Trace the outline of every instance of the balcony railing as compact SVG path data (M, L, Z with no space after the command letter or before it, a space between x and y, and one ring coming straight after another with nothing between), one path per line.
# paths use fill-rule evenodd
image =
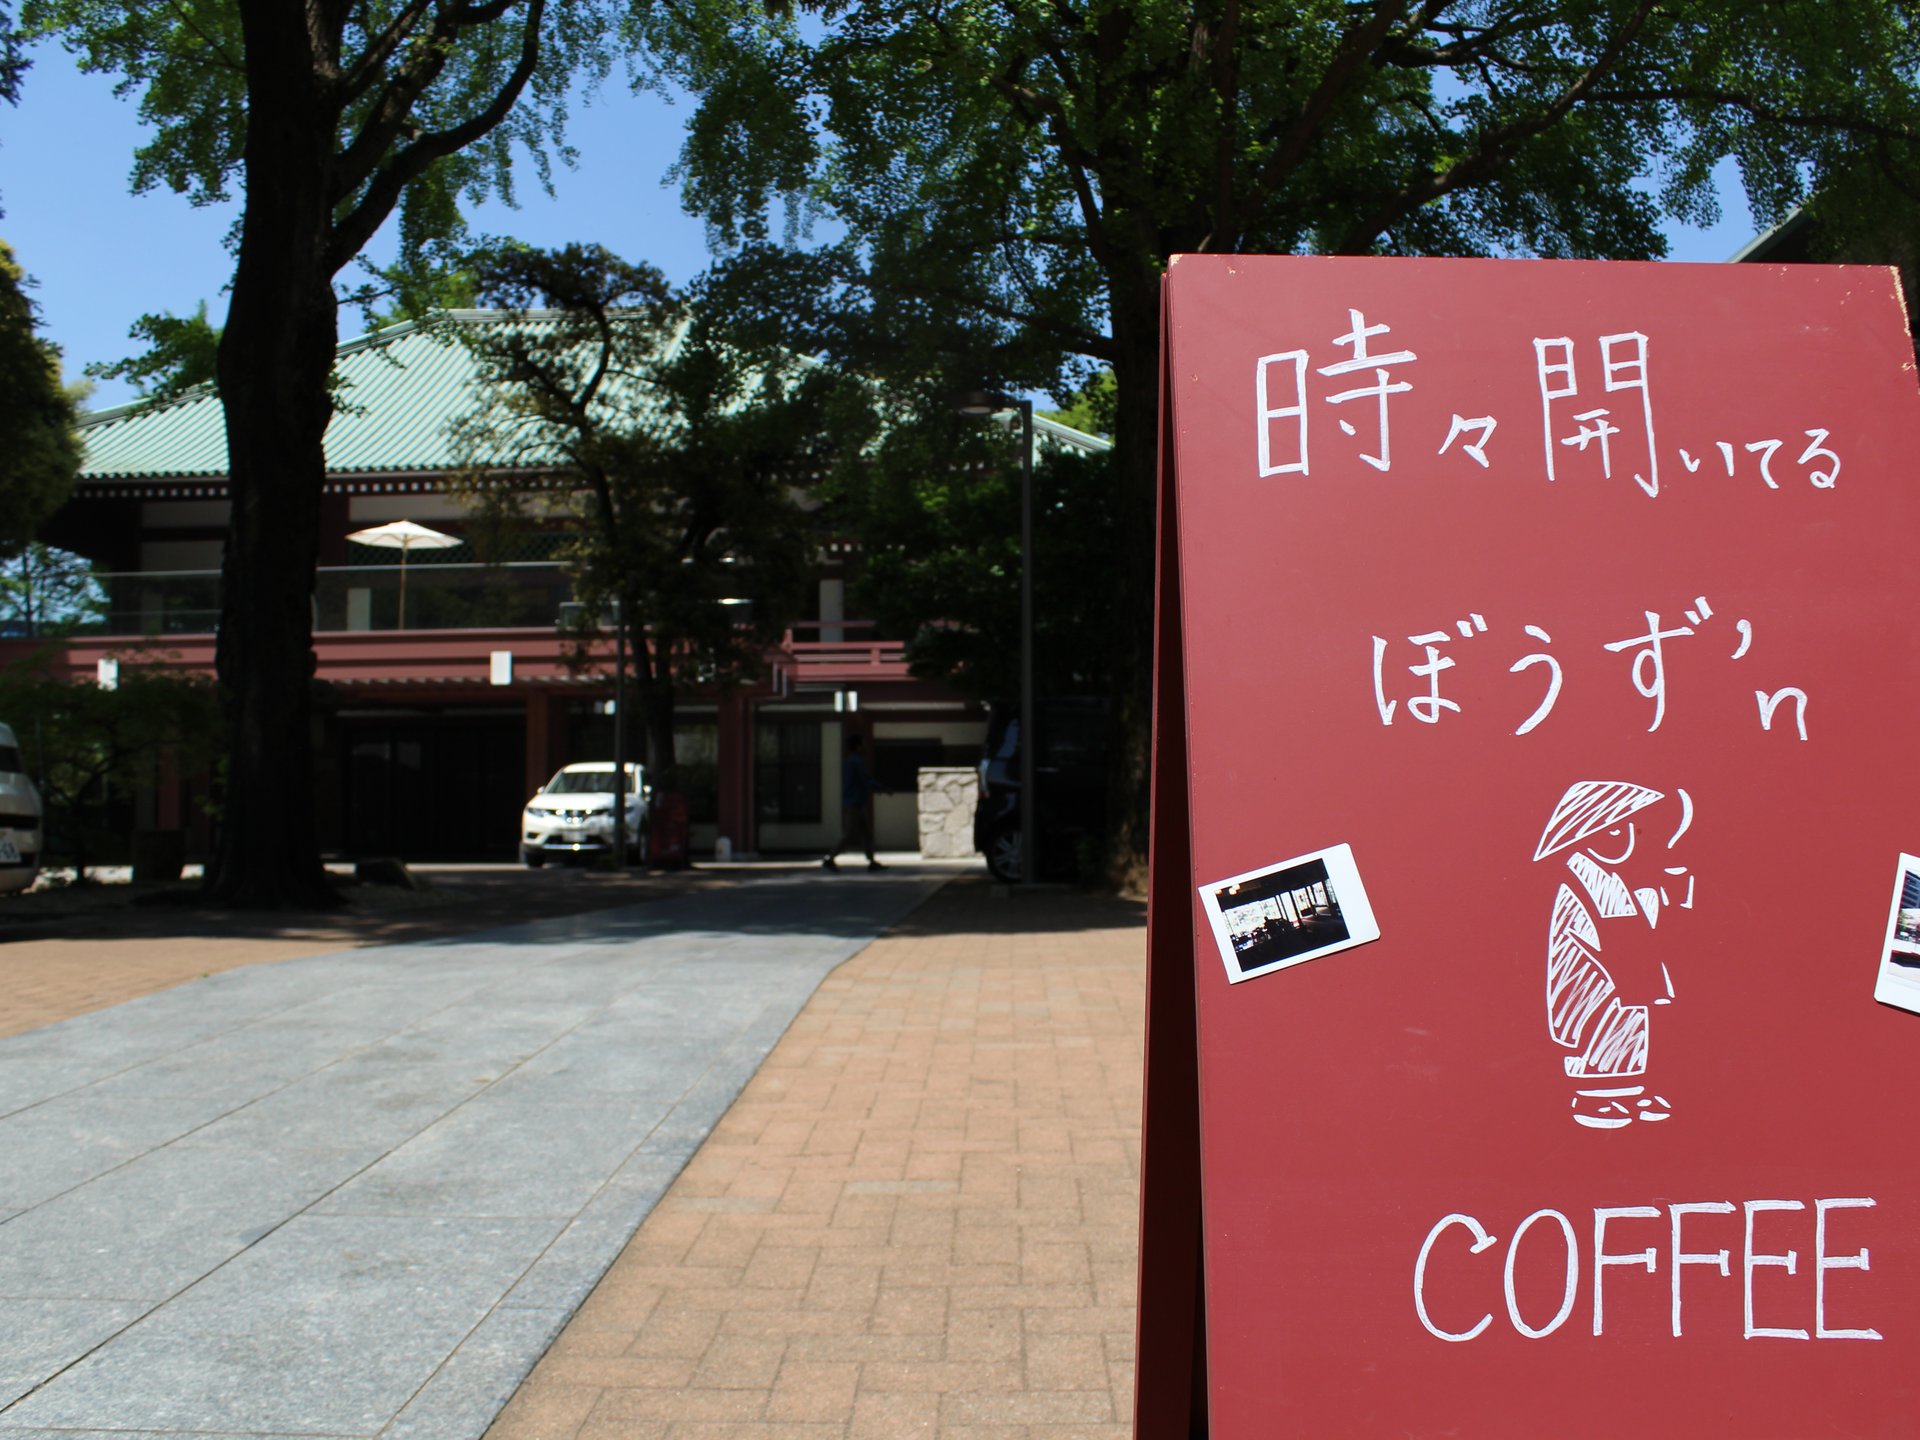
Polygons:
M544 562L511 562L504 564L414 564L405 569L404 628L408 630L551 627L572 591L567 575ZM73 634L161 636L213 633L220 614L220 574L216 571L155 571L96 575L105 601L91 617L70 630ZM313 599L314 628L319 634L390 631L402 628L400 566L320 567Z
M786 634L776 684L783 690L788 682L805 689L854 685L877 679L907 679L908 673L905 642L878 638L873 622L845 620L795 623Z
M406 631L517 629L554 629L573 593L568 575L551 563L535 561L489 565L470 563L408 565L406 575L404 625ZM219 621L221 575L216 570L96 573L98 593L86 620L58 625L59 632L77 637L169 637L213 634ZM803 621L792 625L779 648L783 664L799 677L905 672L903 642L877 638L870 620ZM312 603L316 634L391 632L403 629L398 565L320 567Z

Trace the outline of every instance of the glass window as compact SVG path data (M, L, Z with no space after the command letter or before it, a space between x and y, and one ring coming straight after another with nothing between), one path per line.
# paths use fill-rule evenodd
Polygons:
M756 723L756 814L761 822L816 823L821 820L821 742L822 722L814 718L762 718Z
M547 786L548 793L564 794L607 793L612 787L612 770L599 771L562 771ZM627 774L627 788L629 792L637 790L642 780L638 768L630 767Z

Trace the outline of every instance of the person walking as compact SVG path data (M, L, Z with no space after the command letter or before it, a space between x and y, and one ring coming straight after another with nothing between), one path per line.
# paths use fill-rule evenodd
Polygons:
M829 870L838 870L837 857L843 850L858 849L865 854L869 871L886 868L875 857L873 809L874 780L863 753L863 736L856 732L848 735L846 742L847 755L843 763L841 800L843 815L843 835L822 861L822 867Z

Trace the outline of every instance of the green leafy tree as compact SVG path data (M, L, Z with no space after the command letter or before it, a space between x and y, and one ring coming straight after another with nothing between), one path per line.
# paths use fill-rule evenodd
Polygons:
M477 355L489 387L457 434L470 463L466 492L494 514L562 513L577 527L567 556L587 615L613 615L625 628L650 770L673 781L675 700L689 678L725 685L756 674L766 649L802 610L814 536L798 494L830 460L835 410L847 391L833 371L729 334L718 313L674 295L657 269L620 260L597 246L574 245L551 251L509 245L481 254L471 265L478 297L514 318L453 330ZM516 488L501 478L507 467L544 467L537 486Z
M74 396L62 383L58 349L38 336L35 308L26 291L27 281L8 246L0 241L0 556L15 554L32 540L40 523L67 498L80 463L80 448L75 429L77 408Z
M0 0L0 102L17 105L23 76L31 64L25 53L23 40L13 21L12 7L8 0Z
M380 285L369 287L362 296L369 330L405 321L423 319L440 310L472 308L475 304L474 277L464 269L426 269L403 264L374 270Z
M134 157L134 189L165 186L202 203L224 198L236 179L243 190L231 300L215 367L227 431L232 518L226 547L217 664L228 713L228 792L207 894L237 907L334 904L318 855L310 746L311 610L325 469L323 438L335 404L329 385L338 335L336 280L395 213L403 265L427 272L461 240L461 203L491 192L511 196L513 154L528 151L544 181L549 155L560 149L569 93L577 80L604 76L617 0L125 0L25 0L21 18L33 33L58 36L89 69L118 74L154 133Z
M167 400L215 380L221 330L210 322L204 300L191 316L181 317L168 313L142 315L129 330L130 338L147 341L148 348L139 355L112 362L95 362L85 366L84 374L99 380L127 379L141 399L154 402Z
M82 873L102 855L122 853L130 836L114 832L113 798L161 782L163 765L191 775L211 765L218 748L219 704L212 682L159 667L154 656L124 656L115 688L59 678L51 671L52 649L0 670L0 712L22 741L42 792L49 842L61 848L54 858L73 864Z
M829 494L840 527L861 538L860 562L851 583L852 601L886 633L906 640L912 671L984 699L1017 695L1020 635L1020 425L983 422L954 413L953 394L934 381L918 389L896 387L890 392L886 427L833 469ZM1116 643L1132 643L1111 625L1109 579L1113 562L1113 456L1072 451L1042 441L1037 447L1033 485L1035 576L1035 685L1046 695L1106 695L1114 682Z
M1160 275L1178 252L1658 257L1662 216L1711 220L1715 163L1733 156L1757 217L1771 220L1836 176L1913 176L1919 17L1907 0L1091 0L844 0L800 21L756 0L700 0L640 12L643 39L698 99L683 163L686 199L724 241L831 281L839 338L910 369L935 367L1007 390L1076 385L1095 364L1113 374L1116 556L1109 603L1133 664L1115 679L1124 738L1121 862L1144 855ZM795 256L816 216L842 236ZM776 245L773 224L784 205L789 228Z
M1044 413L1048 418L1086 433L1103 437L1110 437L1115 427L1115 387L1112 371L1100 370L1076 393L1071 396L1062 410Z
M79 555L34 541L0 564L0 626L29 638L63 635L104 615L107 595L95 577L92 563Z
M0 101L17 104L22 78L30 63L25 54L22 39L13 22L11 5L0 0Z
M1890 265L1898 267L1905 296L1920 294L1920 192L1874 166L1864 165L1844 175L1832 177L1771 235L1754 258L1776 263L1834 263Z

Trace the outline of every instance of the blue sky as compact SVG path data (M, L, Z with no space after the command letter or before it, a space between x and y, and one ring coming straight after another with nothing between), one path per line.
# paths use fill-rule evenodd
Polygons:
M110 77L81 74L63 51L43 47L26 77L20 106L0 109L0 231L34 280L45 334L62 347L69 380L88 362L117 360L140 347L126 336L132 322L146 312L190 313L202 299L218 324L231 262L222 242L235 214L233 205L197 209L165 190L130 196L126 181L142 133L133 104L115 97ZM628 259L649 261L678 283L691 279L706 265L703 225L685 214L666 176L677 155L690 106L653 93L633 94L616 82L573 115L572 138L582 158L574 171L556 167L555 194L548 198L525 170L518 211L493 203L474 216L475 230L546 244L593 240ZM1721 223L1710 231L1678 226L1669 231L1676 260L1723 261L1753 236L1745 205L1736 195L1725 204ZM100 385L89 403L101 407L132 398L129 387L114 381ZM356 331L357 315L343 315L343 333Z
M133 153L144 135L133 103L115 97L111 77L82 74L62 50L42 47L26 77L19 107L0 107L0 233L35 282L44 334L62 347L67 378L77 378L84 363L116 360L143 347L127 338L128 327L144 312L190 314L203 299L216 325L224 314L231 259L223 244L238 204L197 209L164 189L134 197L127 188ZM625 258L653 262L675 283L690 280L706 266L705 228L681 209L676 188L662 184L677 155L690 106L612 83L591 104L575 108L570 129L582 159L575 171L555 166L555 196L542 194L531 166L517 175L520 210L492 203L472 217L477 232L513 235L539 245L595 240ZM98 386L89 404L105 407L133 397L129 387L112 381ZM343 313L342 334L358 333L358 313Z

